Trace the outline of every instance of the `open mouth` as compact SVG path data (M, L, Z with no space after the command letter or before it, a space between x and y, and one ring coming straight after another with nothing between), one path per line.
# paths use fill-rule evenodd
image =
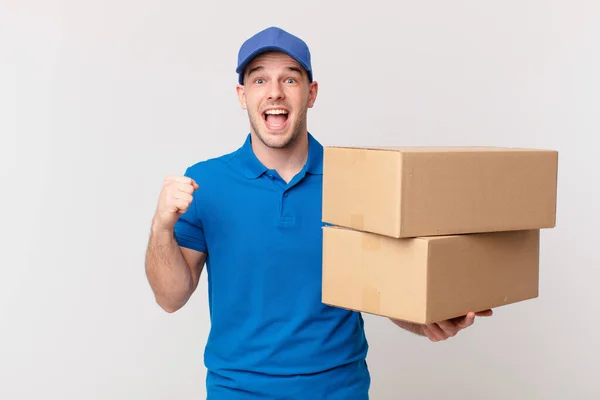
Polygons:
M288 116L288 111L284 109L269 109L263 113L263 118L268 129L275 131L284 129L285 125L287 124Z

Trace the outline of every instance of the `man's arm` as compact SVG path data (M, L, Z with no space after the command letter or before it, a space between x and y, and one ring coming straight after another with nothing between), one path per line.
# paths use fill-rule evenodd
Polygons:
M175 312L185 305L197 287L206 259L205 253L181 247L177 244L172 230L162 230L153 228L149 241L146 256L146 274L158 304L166 311L170 313Z
M193 200L192 194L198 189L197 183L189 177L169 176L165 180L160 196L156 212L152 222L152 228L146 254L145 267L147 277L157 302L164 310L171 313L176 311L185 305L197 287L202 269L206 260L206 253L186 248L180 247L175 238L174 227L180 216L187 212Z

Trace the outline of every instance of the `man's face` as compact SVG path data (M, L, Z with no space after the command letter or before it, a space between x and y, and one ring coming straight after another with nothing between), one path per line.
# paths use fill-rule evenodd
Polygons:
M285 54L272 52L263 54L254 59L248 66L245 72L244 85L237 85L237 91L242 108L247 110L252 132L267 146L273 148L284 148L290 145L301 134L307 130L307 109L312 107L316 98L318 86L316 82L309 82L308 75L296 61Z

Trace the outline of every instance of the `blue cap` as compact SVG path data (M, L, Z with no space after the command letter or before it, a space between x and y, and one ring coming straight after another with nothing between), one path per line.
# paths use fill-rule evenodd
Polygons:
M311 62L311 55L307 44L299 38L277 27L270 27L259 32L244 42L241 47L238 54L238 64L236 71L239 75L238 82L243 85L243 77L246 66L258 55L269 51L277 51L285 53L294 59L307 71L310 82L313 80Z

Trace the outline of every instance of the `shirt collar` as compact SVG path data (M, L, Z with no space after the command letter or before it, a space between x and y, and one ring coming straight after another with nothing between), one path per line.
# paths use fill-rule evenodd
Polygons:
M251 135L248 134L244 143L239 151L240 160L245 170L245 175L250 179L256 179L269 170L258 159L254 153L251 146ZM323 146L308 132L308 144L309 144L307 161L301 173L307 173L315 175L323 175Z

